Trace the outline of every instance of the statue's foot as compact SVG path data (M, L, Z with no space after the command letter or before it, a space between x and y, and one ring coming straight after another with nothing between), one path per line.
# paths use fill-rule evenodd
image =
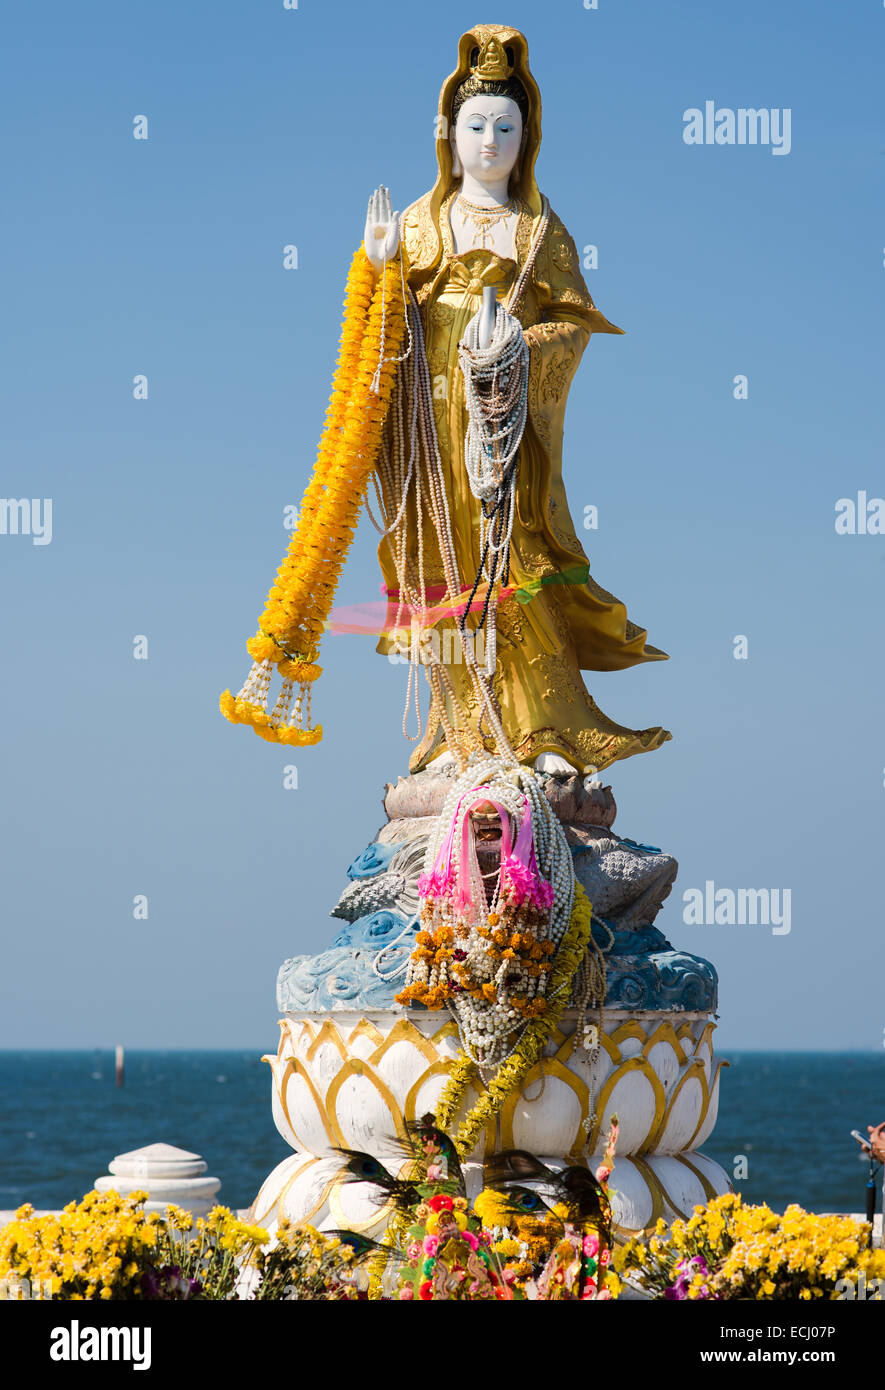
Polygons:
M549 752L544 752L535 759L534 770L540 772L558 776L574 776L577 770L573 764L560 755Z

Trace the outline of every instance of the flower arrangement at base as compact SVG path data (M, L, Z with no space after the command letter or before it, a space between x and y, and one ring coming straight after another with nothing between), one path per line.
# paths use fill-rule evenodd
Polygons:
M496 1236L492 1248L512 1274L514 1296L532 1301L606 1301L619 1296L622 1282L611 1267L613 1246L612 1213L608 1181L612 1170L619 1129L617 1116L612 1117L604 1157L593 1174L581 1165L554 1171L523 1149L495 1153L484 1165L487 1186L477 1197L473 1208L486 1227L491 1227Z
M16 1300L24 1296L68 1300L127 1299L139 1296L143 1277L154 1265L153 1254L157 1244L158 1217L146 1216L142 1209L148 1193L136 1192L125 1198L113 1193L88 1192L80 1203L70 1203L59 1213L37 1217L28 1203L17 1210L14 1220L0 1230L0 1287L4 1300Z
M413 1223L405 1229L406 1259L402 1265L397 1297L403 1301L419 1300L424 1301L456 1300L489 1301L511 1298L505 1271L492 1248L492 1237L468 1211L466 1197L436 1194L415 1206Z
M869 1226L847 1217L815 1215L791 1204L781 1216L765 1205L744 1205L739 1194L727 1193L702 1206L697 1206L689 1220L678 1220L669 1228L660 1220L652 1237L628 1241L617 1254L616 1268L656 1298L672 1300L791 1299L839 1299L848 1297L862 1275L868 1287L874 1279L885 1280L885 1251L868 1249Z
M190 1213L170 1205L155 1226L156 1238L151 1267L142 1283L142 1297L167 1299L194 1298L203 1301L225 1301L236 1297L242 1269L256 1260L269 1237L266 1229L242 1221L228 1208L217 1206L204 1218L193 1219Z
M247 1271L247 1285L252 1287L251 1297L258 1301L353 1301L367 1298L368 1279L360 1279L362 1256L375 1245L347 1232L323 1233L308 1225L298 1227L284 1221L277 1230L275 1243L254 1256L251 1269Z
M489 1184L471 1207L455 1143L427 1115L409 1126L404 1177L395 1175L370 1154L342 1149L351 1181L374 1184L389 1200L393 1214L381 1244L349 1230L327 1231L282 1222L273 1240L264 1228L246 1223L221 1206L199 1221L171 1205L163 1216L143 1212L147 1194L90 1193L58 1214L37 1218L26 1205L0 1233L0 1299L44 1298L185 1301L495 1301L565 1299L610 1299L620 1287L610 1268L611 1214L607 1185L617 1131L614 1121L606 1154L595 1176L581 1167L554 1172L522 1150L496 1155L485 1171Z
M494 1300L510 1297L502 1266L491 1251L491 1235L469 1208L464 1175L452 1139L437 1127L430 1114L407 1125L407 1138L400 1146L405 1160L403 1176L396 1176L370 1154L354 1150L338 1150L345 1156L347 1180L372 1185L389 1200L392 1211L385 1237L368 1262L370 1298L393 1298L401 1301Z
M364 1297L368 1280L359 1278L361 1262L374 1245L351 1233L321 1233L308 1226L296 1228L283 1223L273 1243L264 1228L242 1221L226 1207L215 1207L206 1217L194 1221L190 1214L170 1204L163 1215L143 1212L148 1193L90 1193L58 1214L36 1217L28 1204L19 1209L13 1222L0 1229L0 1300L47 1298L62 1300L230 1301L243 1299L270 1300L353 1300Z
M225 1207L218 1207L195 1222L190 1214L168 1206L165 1216L143 1211L148 1193L132 1193L125 1197L112 1193L88 1193L78 1202L71 1202L60 1212L37 1217L29 1205L19 1208L12 1222L0 1229L0 1297L4 1300L38 1297L77 1301L94 1299L115 1300L208 1301L235 1298L241 1270L255 1260L269 1237L262 1226L251 1226Z
M512 1150L493 1155L485 1164L486 1186L471 1206L467 1199L464 1176L454 1142L428 1115L408 1126L409 1139L401 1147L407 1158L402 1176L395 1175L370 1154L343 1149L349 1181L368 1183L386 1196L393 1210L383 1242L368 1258L369 1298L403 1301L607 1300L619 1295L620 1281L611 1269L612 1229L608 1184L618 1132L617 1118L613 1117L606 1151L595 1175L581 1165L555 1172L526 1151Z
M125 1197L113 1192L90 1192L78 1203L69 1203L60 1213L36 1217L28 1204L18 1210L14 1220L0 1230L0 1286L6 1299L20 1298L25 1287L51 1298L66 1300L192 1299L219 1300L232 1297L242 1263L252 1258L268 1237L264 1229L244 1223L226 1208L218 1207L195 1223L189 1214L170 1206L166 1218L143 1211L148 1192L135 1192Z
M360 508L380 447L384 422L397 373L397 356L405 334L406 320L404 249L377 277L362 245L352 261L347 283L338 361L315 467L299 507L298 522L271 588L255 636L246 643L253 665L236 697L227 689L220 698L220 711L230 722L247 724L265 741L301 746L320 742L322 726L311 726L311 686L323 670L315 661L342 569L356 529ZM268 708L274 667L283 680L274 705Z

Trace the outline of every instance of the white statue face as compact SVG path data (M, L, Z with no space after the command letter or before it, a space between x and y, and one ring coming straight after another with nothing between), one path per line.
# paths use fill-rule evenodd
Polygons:
M480 95L467 100L459 111L454 132L454 143L463 172L481 183L499 183L509 176L518 158L522 134L522 118L518 107L512 98Z

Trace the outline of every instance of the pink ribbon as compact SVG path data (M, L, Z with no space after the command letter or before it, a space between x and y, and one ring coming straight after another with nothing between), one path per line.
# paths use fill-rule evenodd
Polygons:
M524 799L525 811L512 855L507 855L502 851L502 881L506 878L516 902L521 903L527 899L540 908L548 908L552 905L554 894L553 885L541 878L538 868L533 833L531 807L528 800Z
M465 809L462 825L462 842L458 881L453 892L453 905L456 911L464 911L472 906L469 877L467 852L469 836L472 832L470 813L476 806L487 803L492 805L498 813L501 822L502 834L501 863L510 852L510 831L509 816L505 808L491 798L485 790L486 793L475 798ZM475 788L468 795L472 796L478 792L483 792L484 788Z
M489 796L487 787L475 787L460 797L447 833L430 874L422 873L418 882L419 897L450 897L454 911L461 913L473 907L471 895L468 852L472 827L469 813L481 804L491 804L501 820L501 847L498 889L506 883L517 905L527 900L545 910L553 904L554 892L552 884L541 878L537 864L530 802L523 796L524 812L515 844L511 847L511 826L509 812ZM460 863L456 880L452 865L452 855L458 815L462 815Z
M447 895L452 883L452 874L451 857L455 826L457 821L458 811L465 795L471 795L465 792L459 799L446 838L439 851L431 874L421 873L418 883L418 893L420 898L443 896Z

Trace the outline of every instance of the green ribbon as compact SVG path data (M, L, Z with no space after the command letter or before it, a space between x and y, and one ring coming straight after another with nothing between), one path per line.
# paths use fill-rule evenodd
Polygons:
M542 585L553 584L586 584L589 580L589 563L585 562L560 572L531 579L514 592L513 597L522 605L528 604L540 592Z

